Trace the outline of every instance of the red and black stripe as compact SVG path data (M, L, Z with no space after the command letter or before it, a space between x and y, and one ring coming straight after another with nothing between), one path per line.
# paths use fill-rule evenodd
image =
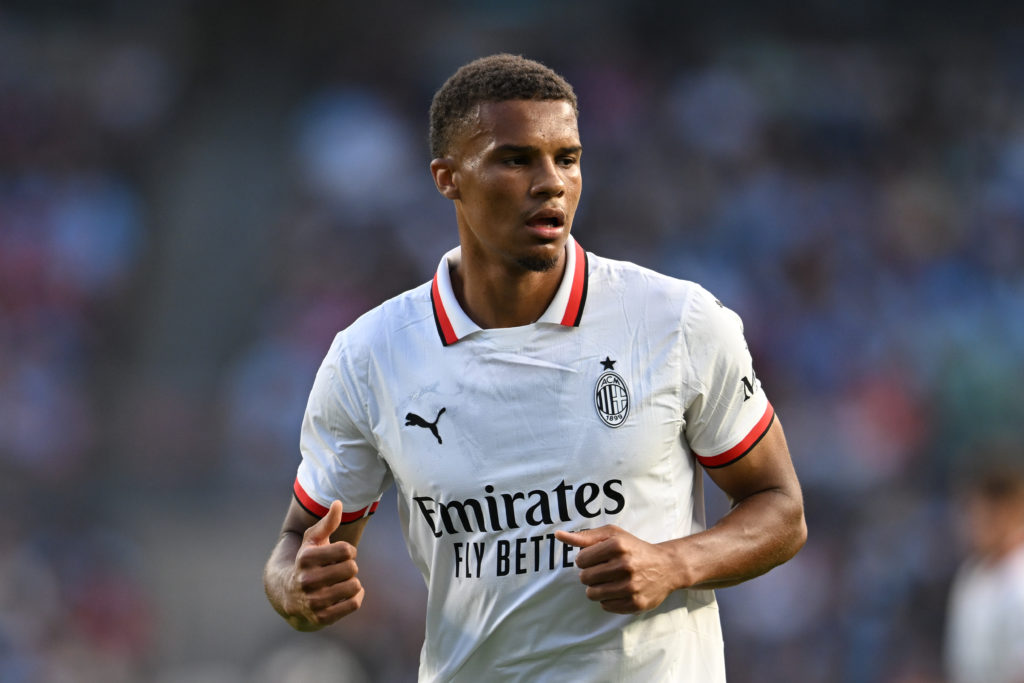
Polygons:
M328 513L329 509L320 504L307 494L297 479L296 479L293 486L293 492L296 499L300 506L315 517L322 518ZM380 501L376 501L370 505L354 511L344 511L342 515L341 523L350 523L371 515L375 513Z
M698 461L703 467L711 469L727 466L740 460L752 450L768 432L775 419L775 411L769 402L764 413L758 422L748 434L736 445L723 453L713 456L704 456L694 453Z

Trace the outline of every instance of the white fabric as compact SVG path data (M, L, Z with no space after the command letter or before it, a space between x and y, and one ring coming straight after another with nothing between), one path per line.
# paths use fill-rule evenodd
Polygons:
M515 328L479 330L458 307L447 274L449 253L439 266L440 302L460 339L444 347L433 315L430 282L384 303L337 336L318 373L303 424L297 485L324 509L337 497L349 511L367 508L393 483L397 486L400 516L411 558L424 576L429 592L420 680L425 681L725 681L718 608L712 591L677 591L658 609L635 617L609 614L587 599L574 566L575 550L554 540L553 532L615 524L647 541L658 542L695 533L705 527L700 474L691 449L711 457L755 441L770 423L771 408L753 373L739 318L700 287L629 264L588 255L589 278L580 326L560 324L573 287L565 285L539 323ZM620 426L608 427L599 414L595 395L598 379L612 371L628 393L628 414ZM438 430L406 422L410 412Z
M947 629L946 655L951 683L1024 683L1024 545L996 564L986 564L973 561L966 563L958 573L951 591Z

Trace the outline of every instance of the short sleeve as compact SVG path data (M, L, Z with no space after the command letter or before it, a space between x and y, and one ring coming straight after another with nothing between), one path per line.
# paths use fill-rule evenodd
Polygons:
M705 290L699 287L688 303L683 322L685 353L688 357L691 384L695 391L685 408L685 436L699 463L708 468L722 467L737 461L749 452L767 432L774 419L774 411L763 390L754 370L751 356L744 337L741 318Z
M333 500L340 500L344 505L343 522L350 522L373 513L383 492L391 483L390 471L374 445L366 417L365 403L362 399L359 380L345 347L344 332L336 338L316 375L301 426L300 441L301 460L293 489L297 500L306 510L318 517L324 516Z

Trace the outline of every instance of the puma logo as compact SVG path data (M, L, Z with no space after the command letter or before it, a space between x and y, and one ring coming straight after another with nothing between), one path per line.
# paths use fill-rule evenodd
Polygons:
M443 444L437 428L437 423L440 417L447 409L442 407L433 422L428 422L423 418L416 414L411 412L406 414L406 419L405 426L416 426L429 429L433 435L437 440L439 444Z

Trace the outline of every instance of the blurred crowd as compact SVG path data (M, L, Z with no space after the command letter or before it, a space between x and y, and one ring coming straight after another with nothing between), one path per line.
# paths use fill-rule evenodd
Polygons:
M586 249L701 283L742 316L758 373L782 420L806 495L810 540L795 561L753 582L720 592L730 680L787 683L940 683L947 589L962 554L953 495L958 478L985 461L985 444L999 438L1024 458L1024 258L1024 37L1011 24L959 27L955 15L912 29L830 35L711 22L703 28L645 1L628 13L608 2L562 5L461 2L431 13L390 0L391 23L371 22L370 9L304 9L179 1L147 8L109 1L87 11L67 3L13 3L0 17L0 681L301 681L344 666L355 680L405 680L414 677L422 628L422 582L410 566L390 505L371 523L360 558L369 598L361 614L318 636L293 636L262 603L223 636L234 648L220 659L168 642L166 606L181 602L205 641L220 639L182 575L195 558L188 533L155 539L140 531L142 520L172 519L211 500L246 501L281 519L297 463L297 431L313 375L334 333L383 299L426 280L457 238L450 206L435 193L427 171L426 113L431 93L456 66L478 55L507 50L543 60L573 82L580 98L585 190L573 233ZM178 547L156 590L151 551L157 541ZM234 170L255 173L272 193L234 187ZM274 540L276 524L255 530L261 559ZM222 160L204 165L200 141L215 138ZM252 522L242 518L217 530L234 535ZM198 230L194 215L218 216ZM180 188L205 187L197 198Z

